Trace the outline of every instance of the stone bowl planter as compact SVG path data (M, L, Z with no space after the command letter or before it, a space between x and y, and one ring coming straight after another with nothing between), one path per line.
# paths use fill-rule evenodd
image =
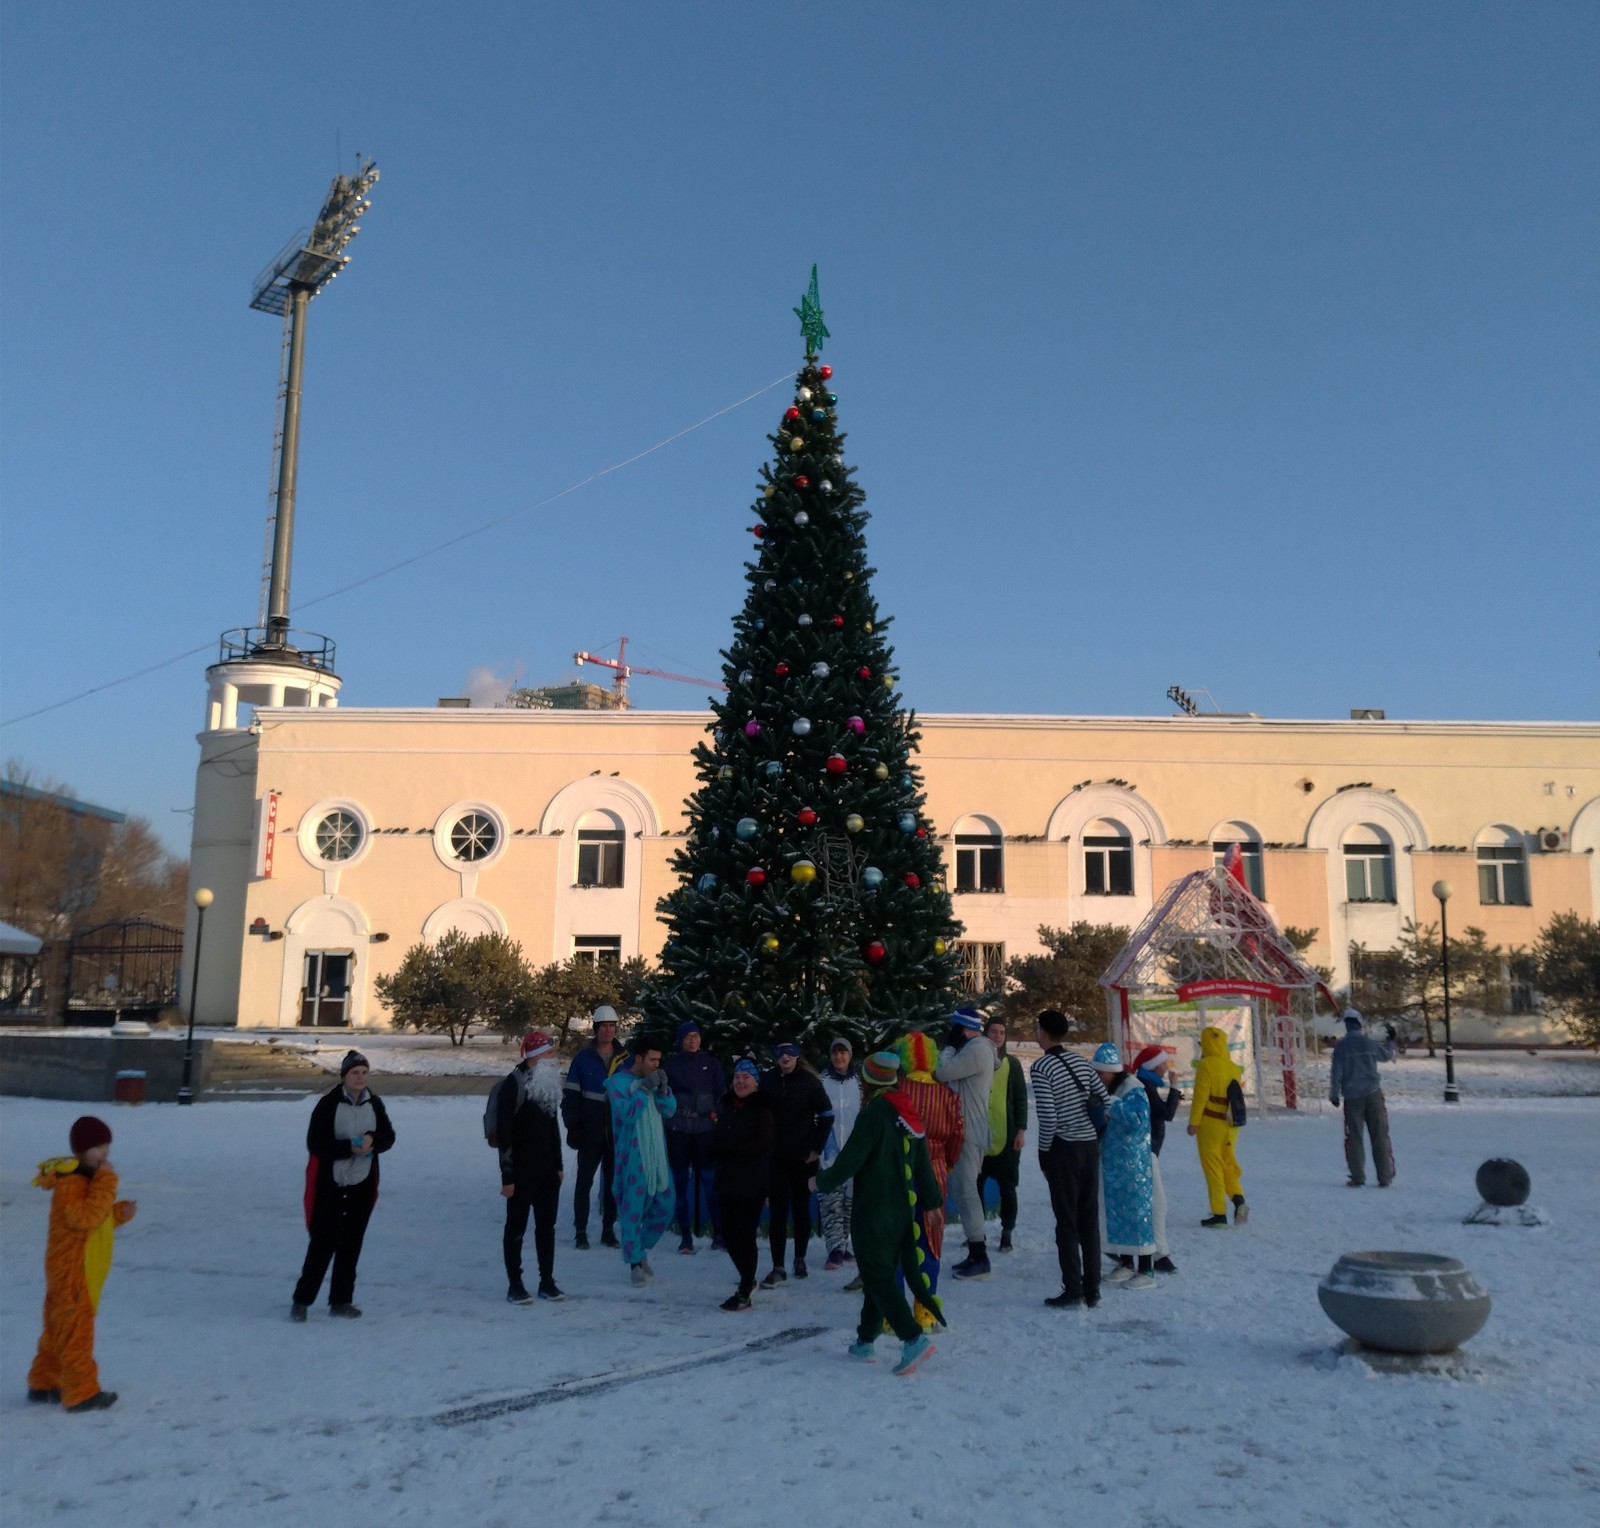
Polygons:
M1481 1330L1490 1313L1491 1301L1459 1259L1415 1252L1365 1251L1343 1255L1318 1285L1318 1300L1334 1324L1367 1347L1398 1353L1444 1353L1452 1350Z

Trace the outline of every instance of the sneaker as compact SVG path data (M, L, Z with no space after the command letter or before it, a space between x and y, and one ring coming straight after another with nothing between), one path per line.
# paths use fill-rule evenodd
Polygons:
M696 1248L691 1237L684 1237L680 1243L678 1249L679 1255L692 1256L696 1255Z
M725 1312L734 1313L748 1311L753 1308L752 1301L749 1295L742 1292L737 1291L720 1305L720 1309Z
M1121 1287L1127 1290L1139 1290L1155 1288L1158 1284L1158 1280L1150 1273L1136 1273L1131 1277L1122 1282Z
M1136 1277L1136 1269L1130 1264L1120 1264L1107 1276L1104 1282L1112 1284L1122 1284Z
M647 1279L652 1280L656 1277L656 1273L648 1257L645 1257L640 1264Z
M856 1262L856 1258L854 1254L847 1249L841 1255L845 1263L853 1266Z
M711 1249L713 1252L722 1251L726 1251L726 1245L720 1234L714 1234L711 1240Z
M843 1292L850 1293L858 1293L863 1291L863 1282L859 1274L843 1286Z
M999 1250L1002 1252L1010 1252L1014 1250L1013 1245L1013 1234L1011 1230L1003 1230L999 1244Z
M1352 1177L1347 1179L1346 1187L1360 1187L1364 1186L1364 1179L1357 1179Z
M1234 1225L1244 1225L1249 1219L1249 1210L1243 1195L1234 1195L1232 1201L1235 1207L1234 1216Z
M61 1399L61 1393L58 1388L44 1389L30 1389L27 1393L27 1398L29 1402L37 1404L59 1404Z
M1392 1180L1380 1180L1378 1186L1383 1189L1387 1189L1391 1186Z
M291 1303L290 1319L296 1323L305 1323L308 1317L308 1307L298 1302Z
M922 1334L903 1344L901 1360L892 1371L896 1376L904 1376L911 1373L936 1351L935 1345L926 1334Z
M1166 1274L1176 1274L1178 1270L1169 1256L1163 1256L1155 1261L1152 1268L1155 1272Z
M761 1287L771 1289L787 1282L787 1274L781 1268L773 1267L761 1281Z
M649 1278L642 1263L631 1264L631 1282L634 1287L643 1287L648 1284Z
M1084 1304L1084 1298L1080 1295L1071 1295L1064 1290L1054 1296L1048 1297L1043 1302L1046 1307L1059 1310L1081 1308Z
M113 1405L117 1399L117 1393L100 1390L83 1401L66 1408L70 1413L79 1413L105 1409Z
M585 1230L580 1230L575 1233L574 1244L575 1249L585 1251L590 1250L590 1243L587 1234Z
M510 1285L506 1298L509 1303L520 1306L531 1306L534 1302L534 1298L520 1281Z
M1225 1214L1217 1214L1203 1219L1201 1223L1202 1227L1219 1228L1228 1228L1230 1222Z
M808 1276L808 1270L805 1258L798 1257L794 1259L793 1268L793 1272L796 1279L806 1279Z
M612 1226L605 1226L602 1230L600 1241L603 1247L612 1248L620 1248L620 1242Z
M540 1281L536 1295L539 1300L555 1302L564 1300L565 1296L552 1279L545 1279Z
M1086 1294L1084 1298L1084 1303L1086 1308L1091 1310L1097 1308L1101 1302L1101 1298L1098 1292L1091 1294Z
M350 1303L330 1305L329 1312L330 1316L343 1319L356 1319L361 1318L363 1313L360 1308Z
M844 1259L841 1253L834 1251L830 1251L824 1265L826 1272L834 1272L840 1270L844 1265Z
M991 1276L992 1269L986 1253L980 1248L952 1269L952 1276L962 1280L985 1279Z
M847 1350L848 1354L851 1358L864 1363L876 1363L875 1343L858 1341L859 1340L850 1344Z

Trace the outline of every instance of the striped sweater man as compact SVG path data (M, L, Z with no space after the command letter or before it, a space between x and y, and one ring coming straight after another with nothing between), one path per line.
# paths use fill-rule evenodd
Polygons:
M1056 1042L1031 1066L1030 1083L1034 1098L1037 1149L1046 1155L1057 1138L1066 1141L1094 1141L1098 1137L1088 1108L1091 1100L1103 1108L1109 1102L1109 1095L1097 1072L1084 1058Z

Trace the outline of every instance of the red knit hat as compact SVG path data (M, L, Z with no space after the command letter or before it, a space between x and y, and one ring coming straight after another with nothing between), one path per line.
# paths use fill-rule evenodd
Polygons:
M74 1155L81 1156L86 1152L99 1146L108 1146L112 1140L112 1130L100 1119L93 1116L83 1116L76 1120L70 1129L69 1140L70 1148Z

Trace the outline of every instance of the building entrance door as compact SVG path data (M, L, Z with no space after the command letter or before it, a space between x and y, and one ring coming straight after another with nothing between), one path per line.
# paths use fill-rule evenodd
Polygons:
M305 1027L341 1027L347 1024L350 980L354 959L353 950L321 950L306 952L299 1024Z

